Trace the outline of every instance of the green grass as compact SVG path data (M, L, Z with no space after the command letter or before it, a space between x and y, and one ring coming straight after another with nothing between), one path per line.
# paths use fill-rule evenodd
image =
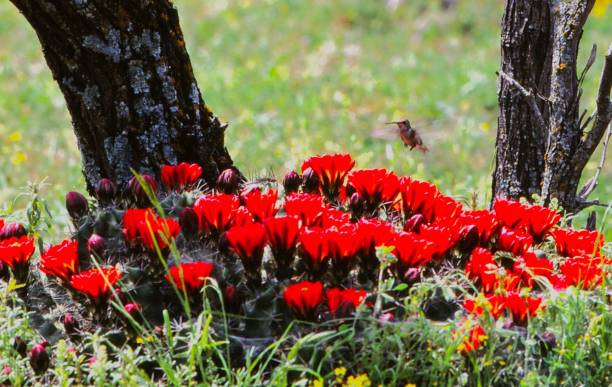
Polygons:
M447 192L466 196L478 191L482 203L487 203L494 160L494 144L497 112L495 71L499 61L499 25L503 8L502 2L458 1L457 9L443 12L434 1L403 1L396 10L388 7L381 1L363 0L264 1L232 0L228 2L185 0L177 4L196 75L208 105L224 120L230 122L226 143L237 164L249 175L271 172L279 174L298 165L308 154L348 150L357 158L359 167L390 167L397 172L431 180ZM35 34L9 2L0 3L0 203L7 203L31 181L46 179L45 195L57 215L66 190L84 190L80 169L80 158L63 98L46 66ZM388 120L405 117L420 125L431 151L425 155L405 150L399 141L387 141L371 137L372 130ZM583 62L593 42L600 46L600 56L587 80L584 101L590 109L602 63L601 54L612 34L609 15L589 20L582 44ZM592 198L612 203L612 169L608 165ZM585 176L593 175L599 156L588 164Z

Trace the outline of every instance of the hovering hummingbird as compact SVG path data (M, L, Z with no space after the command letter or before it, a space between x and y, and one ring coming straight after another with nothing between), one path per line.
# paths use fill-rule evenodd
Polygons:
M407 119L400 121L395 121L384 123L387 124L393 124L397 125L398 130L400 138L406 147L410 147L410 150L416 149L424 153L428 151L428 149L423 143L422 137L416 129L412 127L410 121Z

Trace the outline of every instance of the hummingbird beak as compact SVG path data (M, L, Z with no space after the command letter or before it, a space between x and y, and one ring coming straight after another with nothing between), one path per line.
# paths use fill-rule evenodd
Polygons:
M385 122L385 124L397 124L402 122L399 121L393 121L389 122Z

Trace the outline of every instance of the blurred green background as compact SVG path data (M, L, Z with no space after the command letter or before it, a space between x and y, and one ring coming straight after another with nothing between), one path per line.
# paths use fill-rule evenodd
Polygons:
M221 119L230 123L225 143L238 166L249 175L278 174L297 166L306 157L315 153L347 151L357 159L359 167L388 167L400 173L434 181L444 192L466 198L477 192L483 205L490 196L490 178L493 168L497 110L496 99L497 82L495 73L499 62L499 31L504 1L458 0L455 6L445 10L437 0L284 0L176 0L191 59L206 102ZM80 170L80 158L63 98L47 68L34 32L9 2L3 1L0 5L0 206L15 197L31 181L46 179L43 193L55 215L63 217L63 195L70 190L83 190L84 185ZM592 110L603 54L612 37L612 12L589 18L582 42L581 64L595 42L601 49L585 85L583 106ZM420 128L431 151L426 154L407 151L398 140L384 140L371 134L387 120L409 117ZM611 168L608 162L593 199L612 202ZM593 175L601 150L587 166L585 177Z

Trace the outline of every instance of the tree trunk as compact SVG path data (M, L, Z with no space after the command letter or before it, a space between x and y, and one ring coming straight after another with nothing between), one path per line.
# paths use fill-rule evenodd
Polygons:
M493 192L497 195L512 197L530 196L534 193L540 193L541 181L544 168L544 156L545 128L541 127L532 113L530 105L523 95L508 81L502 78L498 89L498 102L500 110L498 121L498 130L496 144L497 153L496 158L497 165L493 178ZM507 2L502 24L501 47L501 69L522 85L546 94L550 77L550 65L552 54L549 44L549 39L551 27L548 0L511 0ZM546 116L547 110L543 101L536 101Z
M584 24L594 4L594 0L507 0L502 26L501 47L502 56L498 97L500 110L498 124L496 167L493 178L493 195L514 198L523 196L529 198L535 193L540 195L547 204L554 198L568 211L576 211L586 206L586 197L594 188L596 181L592 181L578 193L578 186L584 167L599 143L612 117L612 104L610 100L610 79L612 75L612 51L608 51L600 84L597 102L597 111L585 121L586 113L580 114L581 81L596 57L594 49L585 70L579 78L577 74L577 55ZM584 131L592 123L590 132Z
M83 160L83 171L90 194L100 178L107 177L124 187L132 175L131 169L144 173L157 173L161 164L172 164L183 161L196 162L203 167L205 179L212 184L219 171L233 165L224 145L224 127L204 103L197 85L186 49L176 10L169 0L10 0L23 14L35 30L41 43L47 63L66 100Z

